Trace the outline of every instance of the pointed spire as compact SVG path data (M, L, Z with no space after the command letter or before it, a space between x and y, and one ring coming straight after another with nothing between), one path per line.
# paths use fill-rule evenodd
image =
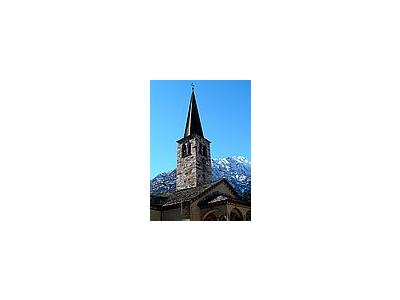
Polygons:
M192 90L189 108L186 124L185 129L184 137L186 137L193 134L197 134L204 138L203 133L199 115L196 102L193 82L192 84Z

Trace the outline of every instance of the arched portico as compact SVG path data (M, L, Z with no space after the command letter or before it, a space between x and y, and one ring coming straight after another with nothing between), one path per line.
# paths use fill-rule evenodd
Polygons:
M243 217L241 213L237 208L233 208L230 213L229 220L232 221L243 221Z
M215 211L211 211L207 213L203 218L204 221L216 221L218 220L215 214Z

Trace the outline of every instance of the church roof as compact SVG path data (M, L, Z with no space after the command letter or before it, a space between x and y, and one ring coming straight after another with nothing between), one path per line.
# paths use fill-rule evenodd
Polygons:
M240 197L233 187L229 183L225 178L221 179L221 180L208 184L200 186L194 188L190 188L176 191L175 192L167 193L151 196L150 201L150 205L152 208L159 209L168 207L173 206L181 205L183 203L190 202L197 199L205 194L212 188L219 184L223 183L227 184L228 187L237 198L233 199L232 197L228 197L232 200L242 202L244 201L239 200ZM214 193L203 200L199 205L206 205L226 200L227 197L217 197L220 196L225 196L225 194L220 193L216 194Z
M222 202L233 199L232 197L224 193L218 192L214 192L204 198L205 199L200 200L198 205L201 206L205 206L209 204L219 203Z
M198 110L193 87L192 86L192 91L189 108L187 118L185 129L184 137L191 136L189 135L197 134L202 137L204 138L201 124Z
M237 197L233 197L227 194L222 192L217 191L208 195L199 201L198 205L199 207L203 207L217 205L227 203L234 203L236 204L248 206L250 202L240 199L242 198Z
M151 196L151 206L160 208L162 207L180 204L186 202L190 202L195 198L200 195L211 187L215 186L218 182L208 184L192 188L184 189L169 193L159 194L160 195Z

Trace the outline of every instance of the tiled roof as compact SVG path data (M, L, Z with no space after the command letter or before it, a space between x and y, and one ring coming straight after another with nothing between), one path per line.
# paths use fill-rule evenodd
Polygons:
M210 204L221 202L223 202L232 198L232 197L223 193L219 192L214 192L212 193L204 198L205 199L200 200L198 204L200 206L204 206Z
M219 182L216 182L193 188L186 189L175 191L176 192L166 194L162 194L162 196L168 197L168 199L163 205L163 206L167 206L179 204L192 201L193 200L199 196L204 192L218 183Z
M170 193L166 193L155 195L150 197L150 206L153 208L157 208L159 209L171 206L180 205L180 204L190 202L200 197L210 189L215 186L223 182L225 182L232 191L235 196L235 198L220 192L216 192L201 200L200 206L222 202L228 200L233 202L240 203L247 205L247 202L242 201L237 193L229 183L224 179L219 180L219 181L193 188L186 189L180 190Z
M158 208L162 207L163 204L167 201L168 201L168 197L163 196L159 195L151 195L150 198L150 207L153 208Z
M204 193L209 189L215 186L223 181L227 181L224 179L219 180L219 181L204 185L198 187L180 190L174 192L155 195L150 197L150 203L151 207L157 208L176 205L187 202L190 202L200 196Z
M245 206L249 205L249 203L240 199L241 198L231 197L231 196L221 192L217 191L218 192L214 192L207 196L203 199L199 201L198 206L202 207L210 205L214 205L219 203L228 202L233 202L239 204L245 205Z

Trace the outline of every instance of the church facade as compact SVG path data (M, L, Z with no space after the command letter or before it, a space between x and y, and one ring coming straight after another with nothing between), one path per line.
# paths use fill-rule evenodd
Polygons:
M243 199L226 179L222 179L212 183L212 171L211 160L210 141L204 137L195 95L193 86L192 90L189 107L185 128L184 136L177 141L177 158L176 181L176 189L174 192L155 195L150 195L150 221L176 221L180 220L201 221L238 221L251 220L251 204Z

